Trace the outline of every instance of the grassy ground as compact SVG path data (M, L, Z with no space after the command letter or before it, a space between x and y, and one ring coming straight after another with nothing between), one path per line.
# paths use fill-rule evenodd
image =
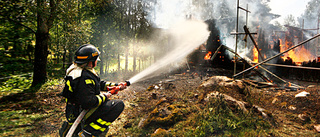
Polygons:
M126 108L119 118L112 125L107 136L204 136L308 136L320 136L315 130L313 126L320 123L320 98L320 87L309 88L305 90L311 95L303 99L298 99L293 96L300 91L292 91L268 89L258 89L247 86L244 90L234 89L226 87L214 86L204 89L198 87L204 81L200 77L188 74L180 74L167 77L161 77L139 83L135 83L126 90L113 97L115 99L120 99L125 102ZM5 90L1 96L0 115L0 136L44 136L53 137L58 136L57 132L61 125L64 118L64 99L58 95L63 87L63 80L54 80L49 82L37 89L29 89L27 85L25 90L10 93L10 90ZM231 103L226 101L222 98L213 98L204 100L205 95L213 91L217 91L221 93L229 95L238 100L262 107L267 110L272 119L266 119L257 112L250 108L247 114ZM302 114L306 114L306 121L299 118Z
M63 111L64 106L62 99L58 94L60 93L62 86L62 81L50 81L45 84L41 88L25 89L19 92L7 93L10 91L4 91L2 92L10 95L1 96L0 101L2 102L0 106L0 125L1 129L0 132L0 136L51 136L50 133L54 133L56 129L60 126L61 119L63 116Z

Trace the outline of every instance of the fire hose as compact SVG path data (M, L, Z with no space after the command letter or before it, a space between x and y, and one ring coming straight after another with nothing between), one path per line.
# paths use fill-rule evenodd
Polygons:
M99 106L96 107L91 109L90 108L90 112L88 109L83 110L76 119L74 123L72 125L66 136L67 137L72 137L73 134L75 130L83 119L87 119ZM118 93L118 91L120 91L121 86L129 86L131 85L129 81L125 81L125 83L120 83L119 86L112 87L108 87L110 93L113 95Z

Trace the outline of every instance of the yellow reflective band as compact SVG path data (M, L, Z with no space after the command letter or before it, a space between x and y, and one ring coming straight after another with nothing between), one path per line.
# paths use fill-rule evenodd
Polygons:
M107 128L101 128L100 131L104 132L106 129Z
M100 118L96 121L102 125L106 125L104 124L108 123Z
M91 79L86 79L85 82L87 84L91 84L95 85L95 82Z
M96 130L100 130L102 128L100 126L92 122L91 124L90 122L90 126Z
M103 94L104 93L100 93L99 96L102 97L103 102L105 102L106 98Z
M112 124L112 122L108 122L103 120L100 118L96 121L102 125L104 125L108 126Z
M106 99L107 98L103 95L101 95L103 100L104 103Z
M108 126L112 124L112 122L108 122L104 125Z
M101 96L97 95L95 96L97 97L99 102L98 106L100 106L102 102Z
M77 56L77 59L87 59L89 57L87 56Z
M99 55L98 52L94 52L96 53L92 53L92 57L98 56Z
M72 88L70 84L70 81L68 79L66 83L69 88L69 91L73 92Z
M106 85L109 86L115 86L116 84L115 83L107 82Z

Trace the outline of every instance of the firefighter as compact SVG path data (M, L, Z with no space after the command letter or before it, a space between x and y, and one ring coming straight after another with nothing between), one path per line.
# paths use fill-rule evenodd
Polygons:
M99 59L99 53L98 49L94 46L90 44L86 44L81 46L76 50L75 55L75 60L73 64L66 70L65 85L62 94L66 99L66 115L67 121L64 122L59 132L60 136L66 136L69 129L81 111L85 109L90 110L84 117L84 118L77 128L73 135L73 136L88 137L98 136L102 134L106 134L108 130L109 125L121 114L124 108L124 103L120 100L110 100L112 93L110 92L99 92L102 91L109 91L113 89L112 91L117 93L120 89L121 90L125 89L127 84L123 83L116 84L111 82L101 81L94 68L96 66Z

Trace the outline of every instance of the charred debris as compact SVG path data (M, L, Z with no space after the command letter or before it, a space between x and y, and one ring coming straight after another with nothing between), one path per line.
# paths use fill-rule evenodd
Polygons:
M286 26L288 31L276 31L268 38L272 40L265 40L266 34L260 29L259 33L251 33L246 26L243 27L246 37L250 38L250 40L244 39L243 40L251 41L252 45L252 50L249 57L241 56L232 49L227 46L229 45L223 45L224 38L221 38L220 32L216 25L216 20L207 20L206 22L208 25L211 32L207 42L203 44L190 55L188 57L188 68L192 73L196 73L202 76L206 76L219 75L226 76L231 78L240 79L253 86L260 87L274 87L282 89L286 88L292 90L304 89L305 87L289 82L284 79L288 79L297 81L320 82L320 60L316 57L316 53L311 51L317 50L312 47L317 47L317 40L311 41L319 36L308 31L296 27ZM244 70L251 69L240 75L233 75L232 72L234 68L234 63L236 60L236 73L243 72ZM270 59L269 61L255 66L257 63ZM307 61L302 61L301 58L314 59ZM311 39L310 36L314 36Z

